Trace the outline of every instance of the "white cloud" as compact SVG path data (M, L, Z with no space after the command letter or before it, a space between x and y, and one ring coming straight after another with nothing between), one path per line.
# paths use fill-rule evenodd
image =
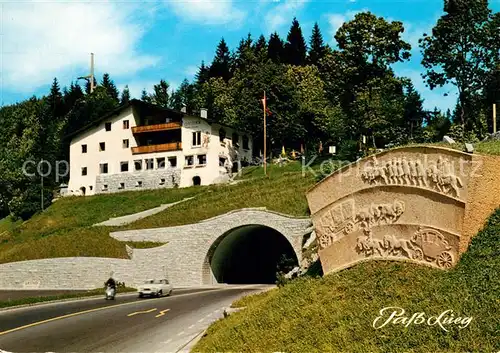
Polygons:
M181 19L182 19L207 25L224 25L232 23L240 24L244 20L246 16L245 12L235 7L232 0L166 0L165 2L174 13Z
M265 17L265 22L267 27L267 31L270 32L278 31L281 27L287 24L291 23L293 17L298 15L298 13L305 5L309 0L285 0L284 2L280 3L269 10Z
M2 3L3 11L1 21L3 28L3 45L1 52L2 65L1 72L4 90L22 93L31 92L42 86L50 83L53 77L58 77L62 81L72 80L79 76L88 75L90 60L90 52L95 53L95 73L109 72L112 78L132 75L145 68L155 65L160 58L138 53L137 46L146 30L137 15L151 16L151 12L139 11L138 3L114 3L109 1L77 2L62 1L40 2L36 1L28 2L19 3Z

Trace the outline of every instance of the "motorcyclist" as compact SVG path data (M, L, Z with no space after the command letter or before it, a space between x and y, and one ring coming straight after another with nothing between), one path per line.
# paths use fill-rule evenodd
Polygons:
M116 284L115 280L111 277L107 280L106 285L106 286L110 286L111 288L116 290Z

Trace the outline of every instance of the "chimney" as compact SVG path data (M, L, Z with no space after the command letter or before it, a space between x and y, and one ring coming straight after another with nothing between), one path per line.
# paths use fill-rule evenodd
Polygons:
M205 108L201 108L200 111L200 116L205 119L209 118L208 117L208 110Z

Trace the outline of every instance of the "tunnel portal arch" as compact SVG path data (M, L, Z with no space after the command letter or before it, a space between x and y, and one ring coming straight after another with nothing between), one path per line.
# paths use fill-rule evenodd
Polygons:
M271 227L260 224L250 224L233 228L224 233L215 240L210 247L205 257L202 270L203 284L208 285L220 283L235 284L274 284L276 280L276 274L278 270L285 272L289 271L299 264L299 257L289 240L279 231Z

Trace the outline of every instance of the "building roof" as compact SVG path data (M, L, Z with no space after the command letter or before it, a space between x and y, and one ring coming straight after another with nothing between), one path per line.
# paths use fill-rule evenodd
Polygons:
M173 109L161 107L157 105L150 103L145 102L137 99L131 99L130 101L120 106L83 127L72 133L65 136L64 139L70 139L94 126L99 125L103 121L113 116L118 115L126 109L133 107L140 107L154 110L159 111L163 111L179 115L182 117L200 118L206 121L210 124L216 124L236 130L239 130L234 127L227 125L221 123L214 120L181 112ZM251 133L244 131L240 130L238 131L244 132L249 134Z

